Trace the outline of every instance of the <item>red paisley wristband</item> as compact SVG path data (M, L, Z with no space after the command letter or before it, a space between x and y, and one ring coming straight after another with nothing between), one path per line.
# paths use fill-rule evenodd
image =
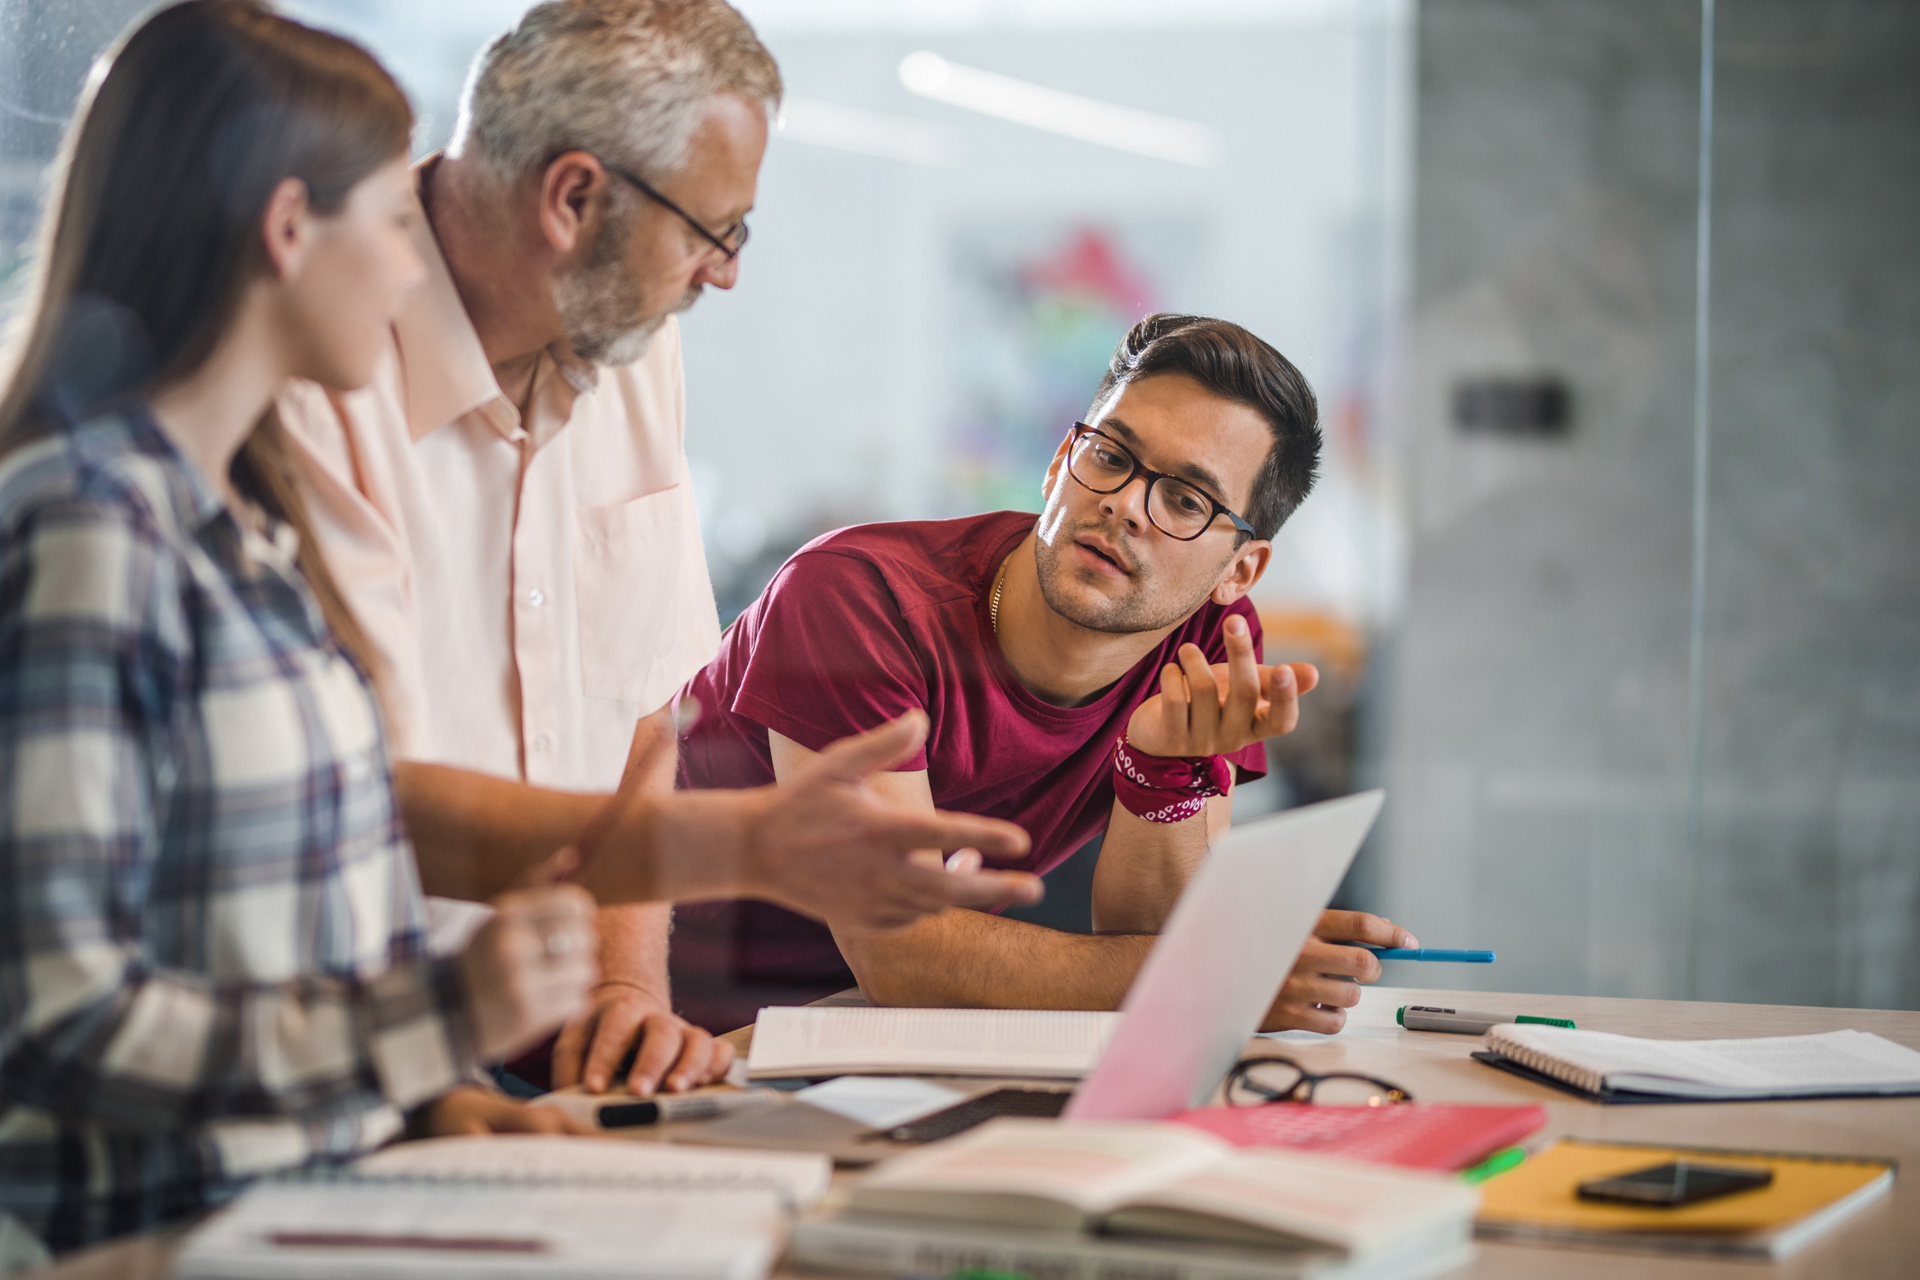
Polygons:
M1114 754L1114 786L1117 799L1128 812L1148 823L1174 823L1190 819L1203 811L1206 799L1226 794L1232 782L1231 767L1225 756L1159 757L1131 751L1123 735L1116 743Z

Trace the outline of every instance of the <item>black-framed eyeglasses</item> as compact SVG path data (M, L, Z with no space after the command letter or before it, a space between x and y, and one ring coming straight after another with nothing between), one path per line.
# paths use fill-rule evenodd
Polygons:
M596 159L606 171L625 181L676 215L703 239L722 254L724 261L733 261L748 242L750 232L744 217L717 235L651 184L629 170L611 163L595 155Z
M1070 432L1068 471L1079 484L1096 493L1111 494L1124 490L1137 477L1146 477L1146 510L1150 522L1163 533L1177 540L1192 541L1206 532L1218 516L1225 515L1239 532L1253 538L1255 531L1248 522L1191 481L1144 467L1123 444L1090 425L1075 421Z
M1228 1074L1225 1090L1227 1104L1234 1106L1251 1106L1282 1102L1377 1106L1413 1101L1412 1093L1390 1082L1363 1074L1343 1072L1313 1073L1293 1059L1278 1055L1242 1058Z

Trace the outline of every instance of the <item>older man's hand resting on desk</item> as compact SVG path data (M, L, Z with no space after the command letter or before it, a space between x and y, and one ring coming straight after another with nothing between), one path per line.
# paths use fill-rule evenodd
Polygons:
M1383 918L1360 912L1328 909L1322 917L1262 1024L1263 1031L1300 1029L1330 1035L1343 1029L1347 1010L1360 1002L1362 984L1375 983L1382 973L1380 962L1372 953L1356 943L1389 948L1418 946L1411 932Z

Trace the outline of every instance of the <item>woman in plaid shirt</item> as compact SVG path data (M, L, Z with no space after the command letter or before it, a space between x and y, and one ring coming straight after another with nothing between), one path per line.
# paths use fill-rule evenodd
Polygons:
M400 1133L570 1128L563 1116L457 1082L545 1036L581 1005L595 974L591 889L600 901L755 896L864 928L895 927L937 910L1037 898L1038 881L1022 873L943 869L934 849L1019 857L1027 836L1009 823L885 802L863 781L915 752L927 725L913 716L834 746L803 779L747 791L573 799L601 816L575 829L581 884L512 892L458 957L427 956L418 866L402 829L359 631L319 554L283 462L272 396L292 376L344 391L368 382L402 297L424 270L411 245L418 208L405 162L412 114L394 81L359 46L273 15L257 0L189 0L151 16L103 63L68 140L26 323L0 388L0 1269L194 1213L264 1172L354 1156ZM507 883L576 854L461 846L485 882ZM635 753L639 775L671 742Z
M161 12L130 35L95 82L70 142L27 327L0 405L0 1066L0 1272L44 1246L59 1251L177 1218L230 1195L247 1177L316 1160L350 1157L389 1139L472 1070L550 1030L578 1005L594 975L590 898L573 885L516 893L460 957L427 957L417 871L397 814L374 696L350 653L355 633L282 476L270 397L289 375L344 389L364 383L395 307L423 270L410 245L409 109L399 88L363 49L273 15L249 0L196 0Z

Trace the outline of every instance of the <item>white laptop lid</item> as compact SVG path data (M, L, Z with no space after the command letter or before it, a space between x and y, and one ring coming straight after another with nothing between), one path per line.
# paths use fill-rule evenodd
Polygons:
M1385 792L1376 790L1308 806L1233 828L1214 847L1181 896L1122 1005L1122 1020L1091 1074L1079 1086L1063 1115L1066 1120L1157 1119L1206 1103L1265 1015L1379 812Z

